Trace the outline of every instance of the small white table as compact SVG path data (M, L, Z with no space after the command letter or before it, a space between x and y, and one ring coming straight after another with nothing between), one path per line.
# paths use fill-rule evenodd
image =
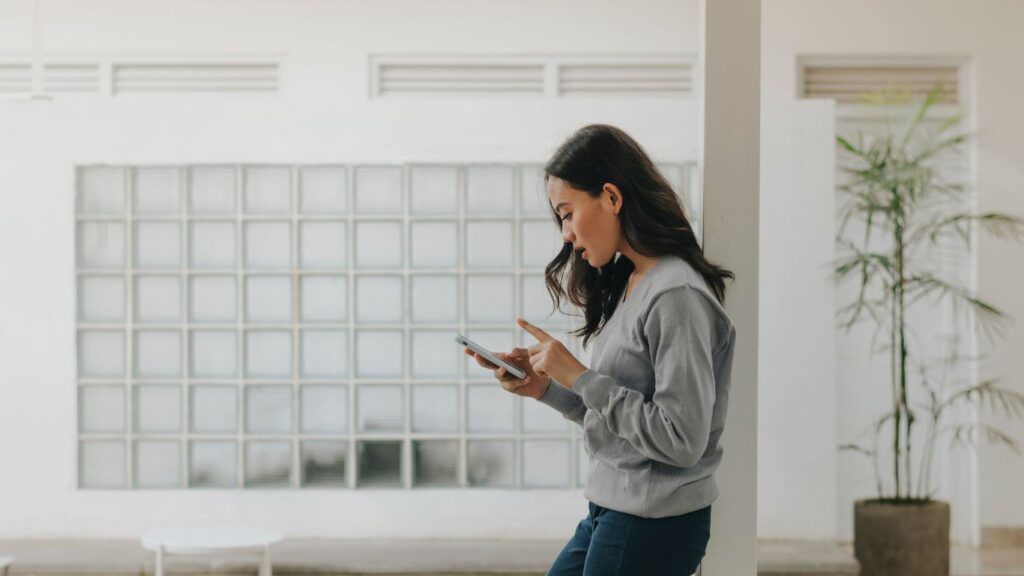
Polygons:
M261 551L261 560L259 566L259 576L272 576L271 560L269 549L270 544L280 541L283 536L276 531L249 527L176 527L150 530L143 535L141 540L143 548L156 552L155 576L164 576L163 563L165 554L198 555L224 554L245 551Z
M0 570L2 570L3 575L7 576L10 565L14 562L14 557L4 557L0 556Z

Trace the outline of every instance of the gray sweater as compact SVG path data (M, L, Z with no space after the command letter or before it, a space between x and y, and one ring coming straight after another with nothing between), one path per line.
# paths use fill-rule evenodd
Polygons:
M541 400L581 426L590 463L584 495L589 501L606 508L647 518L658 518L679 515L708 507L719 495L713 474L723 457L719 442L725 423L735 338L733 325L699 273L679 257L664 256L640 280L593 341L592 365L569 389L553 381Z

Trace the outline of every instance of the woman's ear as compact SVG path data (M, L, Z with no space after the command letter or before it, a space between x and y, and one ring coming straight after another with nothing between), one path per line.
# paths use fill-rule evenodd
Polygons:
M602 188L602 192L606 197L612 210L613 214L618 215L622 207L622 198L621 191L613 184L609 183L605 183Z

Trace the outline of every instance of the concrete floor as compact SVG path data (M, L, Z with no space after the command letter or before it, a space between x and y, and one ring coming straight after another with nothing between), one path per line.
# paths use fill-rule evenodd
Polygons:
M853 549L851 544L839 544L799 541L759 541L759 576L773 576L787 574L813 575L842 574L843 558L853 560ZM1024 576L1024 548L984 549L954 546L951 551L951 576ZM840 555L835 554L838 548Z
M479 575L530 576L543 574L564 542L558 541L373 541L318 539L290 539L272 547L275 575L377 575L404 576ZM135 540L0 540L0 556L15 556L16 560L10 571L11 576L45 575L138 576L153 573L153 554L146 552ZM850 547L827 542L765 541L759 544L759 575L764 576L825 576L858 574ZM953 576L1024 576L1024 548L983 550L956 547L953 552L952 563ZM255 574L256 556L181 557L172 555L167 566L170 575Z
M962 548L955 548L952 553L951 564L951 569L953 576L1024 576L1024 548L986 549Z

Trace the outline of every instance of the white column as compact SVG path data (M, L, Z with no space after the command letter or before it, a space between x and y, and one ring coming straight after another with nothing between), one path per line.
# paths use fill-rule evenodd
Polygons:
M723 439L724 459L717 475L721 496L713 507L712 536L703 576L728 576L757 574L756 543L758 300L759 163L760 127L760 0L700 0L700 108L699 179L704 201L704 239L706 256L736 273L736 280L727 288L726 308L737 330L728 419Z

